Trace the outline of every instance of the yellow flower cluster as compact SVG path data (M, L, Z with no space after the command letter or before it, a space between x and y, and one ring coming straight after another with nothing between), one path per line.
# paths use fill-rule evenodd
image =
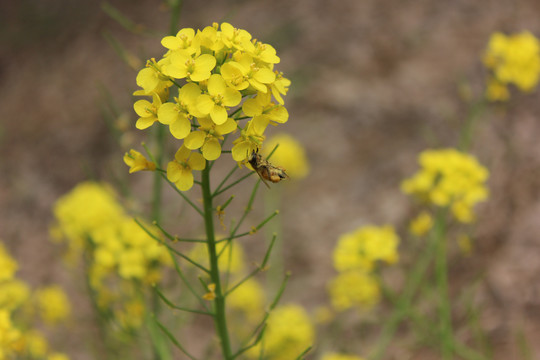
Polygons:
M420 171L410 178L403 181L401 187L403 193L417 196L420 200L439 207L449 207L457 220L463 223L469 223L475 220L473 210L474 205L487 199L489 193L486 184L489 173L487 169L480 164L474 156L454 149L443 149L441 150L427 150L421 153L419 157Z
M263 152L264 155L268 155L277 145L279 145L273 154L271 160L279 164L286 169L287 175L292 179L303 179L308 175L309 171L309 162L308 162L305 150L297 140L291 136L283 133L284 134L277 134L266 141L265 148Z
M214 24L201 30L186 28L181 30L174 36L166 36L160 42L167 50L161 59L148 61L147 66L138 73L136 82L143 90L136 91L135 95L149 96L152 100L140 100L134 103L134 109L139 117L136 124L137 129L145 129L157 122L168 126L171 134L174 138L183 140L183 144L167 167L167 176L182 192L193 186L192 170L203 170L206 164L205 160L215 160L220 157L225 136L241 128L240 135L233 141L232 156L236 162L244 162L249 155L260 148L265 138L264 133L267 126L285 123L288 119L288 113L284 105L283 97L287 92L291 82L273 68L280 60L272 46L253 39L250 33L226 23ZM168 101L171 87L178 90L173 101ZM202 155L193 151L200 149Z
M51 351L48 343L41 333L30 326L34 321L31 316L37 312L45 324L52 325L65 320L70 316L71 306L64 292L57 285L37 290L33 295L28 285L14 276L18 267L17 263L8 253L0 241L0 360L22 358L31 360L53 359L60 356L67 360L67 356Z
M302 306L292 304L287 305L282 305L273 310L270 314L262 343L251 349L247 353L250 358L259 358L261 346L264 346L265 359L278 360L288 360L298 358L303 351L313 344L315 336L314 328L307 313Z
M389 264L397 263L399 257L397 249L400 240L392 226L377 227L373 226L366 226L341 236L333 253L334 266L339 273L329 284L329 291L333 307L340 312L355 306L362 308L370 308L378 302L380 295L379 285L372 272L378 262L383 261Z
M56 222L51 233L59 240L66 241L71 251L69 255L76 260L84 254L90 254L87 260L89 283L96 294L98 305L104 309L111 310L123 318L127 318L124 314L129 313L130 324L140 324L145 312L130 310L130 303L143 303L136 288L139 282L150 284L158 282L161 277L163 265L170 265L171 260L166 248L153 239L130 217L126 213L116 199L112 190L105 185L93 182L85 182L78 185L69 193L59 199L54 206Z
M540 74L540 43L538 39L528 31L525 31L520 33L507 36L498 32L494 33L489 40L488 47L484 55L484 63L488 69L492 70L492 75L488 81L486 96L490 101L503 101L509 99L509 93L506 85L512 84L516 85L520 90L525 92L532 91L538 83Z

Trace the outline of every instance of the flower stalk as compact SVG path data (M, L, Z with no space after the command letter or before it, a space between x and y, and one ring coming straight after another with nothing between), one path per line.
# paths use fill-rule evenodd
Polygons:
M207 240L208 253L210 266L210 275L212 283L215 284L214 315L214 321L217 333L220 339L223 356L223 358L227 360L232 358L232 353L226 319L225 306L225 298L221 284L221 280L220 275L214 228L213 213L213 199L210 188L210 178L209 173L210 171L207 160L207 165L201 174L201 184L203 199L204 217L204 221Z

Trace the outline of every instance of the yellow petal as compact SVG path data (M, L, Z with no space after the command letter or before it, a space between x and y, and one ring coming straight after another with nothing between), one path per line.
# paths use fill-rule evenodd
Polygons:
M189 105L195 102L197 98L201 93L201 90L197 84L193 83L189 83L185 85L179 90L179 95L178 97L179 101L184 103L187 105Z
M239 104L242 98L242 97L240 92L234 89L230 88L226 88L224 93L223 94L223 99L222 103L226 106L230 107L235 106Z
M204 132L200 131L194 131L196 132L191 132L184 140L184 146L188 148L189 149L194 150L199 148L203 146L206 135Z
M242 108L242 109L245 115L252 117L262 114L263 107L260 105L256 99L248 99L243 103Z
M231 118L228 118L226 122L220 125L216 125L216 131L220 134L222 135L230 133L237 129L237 124L235 120Z
M164 104L158 109L158 119L160 123L168 125L172 123L177 120L179 113L177 105L173 103L168 102Z
M207 140L207 142L202 146L202 151L204 158L210 161L215 160L220 157L221 153L221 147L218 140L214 138Z
M216 125L220 125L226 122L227 118L228 118L226 109L223 107L215 104L210 113L210 115L212 119Z
M250 146L249 142L245 141L242 141L235 145L232 149L232 156L234 160L238 162L242 161L246 159L250 151Z
M204 158L200 153L194 152L193 152L190 157L188 163L191 168L191 169L195 170L200 171L204 169L206 165L206 162Z
M180 170L180 166L177 162L173 161L172 161L168 163L167 168L167 179L172 182L177 182L180 177L181 173Z
M148 110L152 108L152 104L149 101L145 100L139 100L134 103L134 109L137 114L141 117L146 117L150 115L152 113Z
M184 191L186 191L190 189L193 185L194 180L192 172L188 170L182 169L180 173L180 175L177 181L175 181L175 184L179 190Z
M253 78L258 81L265 84L269 84L275 81L275 73L269 69L263 68L259 69L254 75Z
M191 153L191 150L190 150L184 146L181 146L175 154L175 159L179 162L185 162L189 157Z
M153 116L148 116L150 117L142 117L137 120L136 124L136 128L142 130L148 128L158 119Z
M202 95L201 95L197 98L196 103L197 110L206 115L210 113L213 108L215 104L211 97L208 95L204 94Z
M170 124L169 127L171 133L174 137L178 139L182 139L186 137L190 133L191 129L191 123L188 119L184 114L179 114L177 120Z
M223 79L221 75L217 74L214 74L209 78L208 83L208 90L209 94L214 95L224 94L227 87L225 80Z
M182 43L182 41L178 38L175 36L165 36L161 41L162 46L163 46L168 49L175 50L173 49L178 49L181 47Z

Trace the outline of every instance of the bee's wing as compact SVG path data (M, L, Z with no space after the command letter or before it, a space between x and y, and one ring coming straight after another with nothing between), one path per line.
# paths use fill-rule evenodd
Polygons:
M256 172L257 174L261 180L266 186L269 190L270 188L270 186L269 185L263 177L257 170Z

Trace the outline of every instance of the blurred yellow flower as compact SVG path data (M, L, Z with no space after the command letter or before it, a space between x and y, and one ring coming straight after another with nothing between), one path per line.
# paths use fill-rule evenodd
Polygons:
M15 349L17 341L19 341L21 335L20 331L13 326L10 316L9 312L5 310L0 308L0 359L10 359Z
M531 91L537 86L540 75L540 43L538 39L528 31L524 31L520 33L507 36L499 32L494 33L489 40L488 47L484 55L483 61L487 68L492 70L494 78L500 83L496 86L493 82L488 83L487 96L489 100L506 100L507 94L499 87L514 84L522 91L526 92Z
M242 246L237 242L232 241L230 242L220 242L216 244L216 249L219 255L219 265L220 271L228 272L232 274L238 274L242 272L245 267L244 252ZM208 268L209 264L207 249L207 244L203 243L197 243L192 248L188 254L189 257L196 262Z
M383 227L369 226L364 226L352 232L341 235L333 253L333 257L334 267L339 271L344 271L354 269L358 269L366 271L372 270L377 261L383 261L392 264L398 261L399 255L397 251L397 247L399 243L399 238L392 226L388 225Z
M227 296L227 304L230 309L234 311L240 311L244 313L248 321L253 322L259 320L264 312L265 298L265 293L263 288L255 279L251 278L242 284Z
M262 154L266 157L279 144L278 148L273 152L271 159L272 163L281 166L286 169L287 174L292 179L303 179L309 174L310 168L305 150L301 144L294 138L291 135L282 133L283 134L277 134L266 140Z
M379 302L380 296L380 290L377 281L370 275L364 271L360 270L352 270L339 273L334 279L329 282L328 288L332 304L335 310L339 311L343 311L353 307L361 309L369 309Z
M272 311L267 321L267 327L262 342L254 348L250 349L247 353L250 358L259 358L260 347L264 345L264 352L267 359L276 360L288 360L295 359L314 342L315 335L314 328L306 311L301 306L294 304L279 306Z
M419 237L424 235L430 231L433 225L433 220L431 215L426 211L422 211L417 217L413 219L409 225L409 231L414 235Z
M2 243L0 243L0 281L4 281L7 280L12 279L14 275L18 268L18 264L8 253Z
M22 281L17 279L12 280L0 282L0 309L4 309L10 311L12 311L18 308L25 302L29 299L30 295L30 291L29 287L26 283Z
M36 296L41 317L45 323L54 324L67 319L71 313L71 305L64 291L58 286L54 285L36 291Z
M441 150L426 150L420 154L419 161L422 169L410 178L405 180L401 184L401 190L406 194L414 195L422 201L441 207L449 207L457 220L464 223L474 222L473 206L478 203L487 199L489 193L485 184L489 174L488 170L480 164L474 156L454 149L443 149Z

